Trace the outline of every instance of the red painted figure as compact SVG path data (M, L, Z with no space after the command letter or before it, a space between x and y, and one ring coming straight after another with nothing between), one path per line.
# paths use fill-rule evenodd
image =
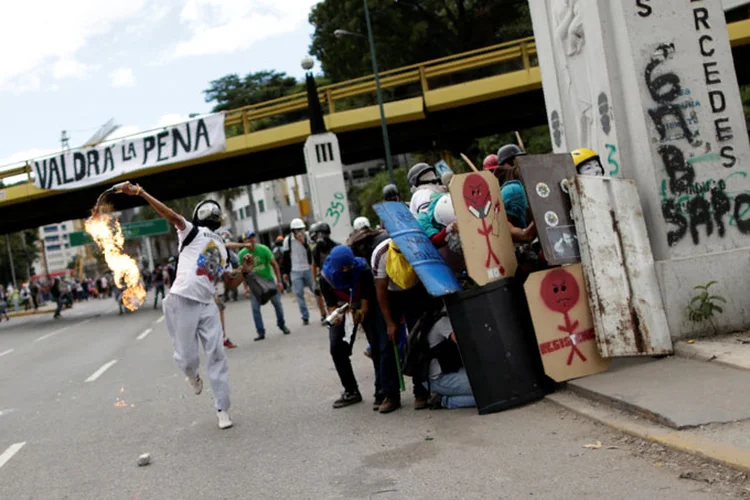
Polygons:
M463 194L466 205L470 213L482 221L482 228L477 230L479 234L484 236L488 250L488 255L484 267L489 268L493 260L498 265L501 275L505 275L505 271L498 257L493 251L490 239L490 235L493 229L492 224L487 225L486 219L490 214L493 207L493 202L489 185L485 179L479 174L472 174L467 177L463 187Z
M564 318L565 324L557 327L560 331L568 334L571 338L571 351L567 361L567 365L571 365L575 354L579 356L583 362L586 358L576 345L573 337L576 329L579 325L578 320L571 322L569 313L577 304L580 299L580 289L575 279L575 277L563 268L558 268L551 271L546 275L541 284L540 291L541 297L545 305L551 310L563 314Z

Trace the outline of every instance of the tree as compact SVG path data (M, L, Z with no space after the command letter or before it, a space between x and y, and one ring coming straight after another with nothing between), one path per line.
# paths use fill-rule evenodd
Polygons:
M383 71L532 35L528 0L369 0L369 8L378 59L379 70ZM308 20L315 28L309 52L321 62L325 75L337 82L369 74L373 71L367 39L352 37L338 39L333 34L335 30L342 29L366 35L363 1L359 0L324 0L312 9Z
M37 246L37 241L39 240L38 231L31 229L20 232L9 234L10 245L13 261L13 266L18 284L28 280L31 267L38 256L39 252ZM7 241L5 236L0 236L0 283L5 284L12 282L12 274L10 270L10 261L8 255ZM37 273L42 270L36 269Z
M384 171L379 173L366 184L362 186L353 186L348 193L351 211L358 216L364 216L368 218L373 225L379 218L373 208L374 205L383 201L382 191L384 186L390 183L388 172ZM409 200L411 196L409 192L407 177L407 169L399 168L394 171L396 182L403 200Z
M283 73L272 70L267 70L247 74L243 79L236 74L230 74L210 82L210 87L204 91L206 102L214 102L213 112L225 111L282 97L299 91L299 85L296 79Z

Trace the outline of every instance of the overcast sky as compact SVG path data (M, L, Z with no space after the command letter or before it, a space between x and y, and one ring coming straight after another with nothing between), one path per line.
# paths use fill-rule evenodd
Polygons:
M318 0L22 0L3 2L0 24L0 167L53 152L60 148L60 132L64 129L70 133L72 148L81 145L110 117L123 126L115 135L119 136L185 120L188 114L211 111L202 92L212 80L230 73L244 74L265 69L277 69L301 78L300 60L307 53L313 28L307 22L309 10Z

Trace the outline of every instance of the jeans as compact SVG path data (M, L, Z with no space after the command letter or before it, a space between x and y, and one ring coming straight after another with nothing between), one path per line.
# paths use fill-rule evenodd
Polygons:
M393 321L399 325L403 318L409 331L413 328L422 315L426 311L429 304L430 297L422 285L420 284L406 291L388 291L390 309ZM424 388L423 381L413 377L413 394L416 399L427 399L430 393ZM393 346L389 341L389 350L393 354Z
M165 286L163 282L161 283L157 283L154 288L155 288L154 310L158 308L157 307L159 296L161 293L162 301L165 297Z
M290 278L292 284L292 288L296 297L302 319L305 321L309 320L309 311L306 304L304 296L304 290L306 286L314 295L314 284L311 269L301 271L291 271Z
M442 396L441 405L447 409L451 409L471 407L475 407L476 404L465 368L461 368L459 371L452 373L446 373L439 375L437 379L433 379L428 382L424 382L425 387Z
M330 353L342 385L345 391L351 393L359 392L357 381L353 371L350 357L351 357L353 347L356 336L356 330L348 343L344 341L345 331L344 322L340 324L329 328ZM350 317L346 317L344 321L352 321Z
M364 323L365 330L371 346L372 356L376 374L376 392L395 400L400 400L400 386L398 376L394 346L388 338L385 320L377 303L373 301L370 305L370 311Z
M257 334L260 336L265 336L265 329L261 311L261 305L252 293L251 293L250 297L252 312ZM277 293L271 297L270 302L274 307L276 315L278 328L283 330L285 327L285 322L283 308L281 301L281 293Z

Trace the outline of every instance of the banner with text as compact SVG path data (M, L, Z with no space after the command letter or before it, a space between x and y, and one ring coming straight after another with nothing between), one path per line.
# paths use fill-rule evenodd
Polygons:
M223 113L218 113L197 118L145 134L106 143L93 147L68 150L56 155L33 160L31 164L35 184L38 188L55 190L79 188L89 186L133 172L144 169L189 160L224 151L226 146Z

